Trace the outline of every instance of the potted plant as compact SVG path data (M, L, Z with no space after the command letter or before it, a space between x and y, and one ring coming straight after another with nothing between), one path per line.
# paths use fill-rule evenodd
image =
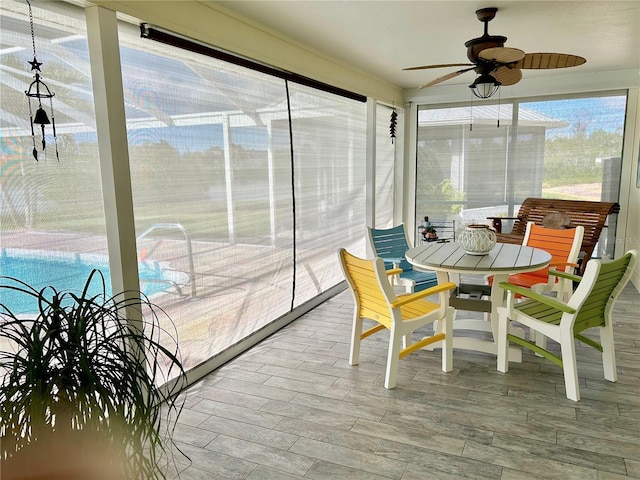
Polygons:
M428 220L422 224L419 228L419 230L423 237L423 240L429 242L436 241L438 238L437 232L434 226L430 224Z
M171 419L176 420L181 408L178 395L185 379L174 331L167 331L167 325L173 326L165 312L139 292L108 296L104 276L95 269L88 278L82 292L58 292L53 286L38 290L17 279L0 276L0 300L3 290L28 297L37 313L30 315L15 315L6 304L0 303L0 458L3 477L10 478L18 471L22 478L138 478L143 479L164 478L173 450ZM126 318L124 312L138 312L134 322ZM174 379L162 388L157 381L170 378ZM99 294L90 293L94 287L98 284Z

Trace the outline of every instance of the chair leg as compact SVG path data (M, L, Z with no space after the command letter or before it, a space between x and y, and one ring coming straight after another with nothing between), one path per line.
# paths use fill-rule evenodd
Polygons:
M440 319L433 322L433 328L434 334L445 333L444 327L445 323L446 323L444 319ZM439 341L430 344L423 347L424 350L429 351L433 351L437 348L441 348L443 342ZM455 318L455 313L454 313L453 317ZM451 323L453 324L453 320Z
M390 332L390 340L388 350L384 388L391 389L396 386L396 379L399 360L399 355L401 348L402 335L398 332L396 328L392 328Z
M359 356L362 330L363 326L363 319L357 315L357 311L354 315L354 318L352 326L352 331L350 351L349 364L353 366L359 364Z
M400 278L398 275L398 281L397 285L404 286L405 292L406 294L410 294L415 292L414 291L415 282L406 280L400 280Z
M442 343L442 372L449 372L453 370L453 319L455 310L451 307L447 307L445 317L440 321L445 323L443 327L445 335L445 339Z
M572 294L572 282L568 279L560 279L558 285L558 290L557 299L565 303L569 301Z
M535 337L535 344L539 347L545 350L546 350L547 346L547 337L541 333L540 332L532 331ZM535 352L535 356L541 357L543 356Z
M497 370L503 373L507 373L509 368L508 347L508 339L507 337L510 323L506 309L502 308L498 308L498 323L497 346Z
M412 336L413 332L408 332L408 333L402 336L402 347L403 349L406 348L412 344Z
M602 353L604 376L605 379L613 382L617 382L617 370L615 356L615 352L613 334L613 329L610 321L607 321L607 326L600 328L600 339L603 350Z
M569 400L580 401L578 378L576 361L575 340L572 331L561 331L561 335L560 342L566 395Z

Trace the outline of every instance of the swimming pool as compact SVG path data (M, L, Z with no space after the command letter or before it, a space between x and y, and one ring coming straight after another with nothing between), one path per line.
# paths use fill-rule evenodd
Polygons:
M0 275L19 279L39 290L47 286L53 286L58 292L71 291L81 293L92 270L100 270L104 276L108 295L112 296L110 273L107 256L94 254L78 254L20 249L2 249L0 256ZM150 297L161 292L185 283L185 273L166 270L160 262L147 260L138 263L141 291ZM7 306L15 315L34 311L33 298L3 288L0 302ZM90 291L94 295L102 293L102 287L99 277L94 277Z

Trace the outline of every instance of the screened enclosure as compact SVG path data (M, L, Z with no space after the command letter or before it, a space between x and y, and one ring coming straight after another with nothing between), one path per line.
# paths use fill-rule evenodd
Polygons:
M390 139L390 117L394 108L357 95L348 95L274 75L261 69L141 38L139 24L117 21L118 42L124 103L131 203L140 289L165 310L175 323L186 369L195 369L251 342L283 319L312 304L343 281L336 254L337 247L365 256L365 226L390 227L406 214L398 208L404 200L415 204L416 225L427 215L434 221L484 222L487 216L512 215L526 196L617 201L626 95L620 92L583 97L510 100L499 105L492 103L418 107L416 191L395 189L405 181L398 171L397 150L405 138ZM34 79L28 63L32 58L28 11L23 1L4 1L0 6L2 44L0 70L0 199L0 273L69 289L80 289L88 271L96 267L109 274L109 242L116 234L105 219L111 185L102 177L96 118L105 112L95 112L87 24L84 10L66 2L41 2L33 6L34 29L43 78L53 90L59 161L54 156L52 130L46 130L47 149L36 162L30 150L43 139L31 134L25 88ZM609 229L602 236L600 256L611 255L615 236L615 218L610 218ZM53 278L42 275L44 270L57 273Z
M175 324L186 369L198 367L344 281L335 255L339 246L364 256L366 184L365 174L366 108L365 98L350 98L141 37L138 25L121 22L118 26L140 288L168 313ZM107 229L100 164L84 10L60 2L33 7L34 28L43 78L55 93L54 103L60 161L53 156L51 130L46 131L48 148L37 161L31 156L32 141L41 142L40 136L31 137L25 87L33 79L28 64L32 54L27 7L21 2L3 2L1 11L3 53L1 70L2 146L1 275L17 276L37 285L46 282L64 290L81 288L87 271L95 267L109 275L108 238L115 233ZM388 136L389 107L377 106L381 113L376 131L383 170L376 182L380 198L378 222L392 223L394 146ZM42 269L60 272L60 276L42 276ZM82 261L85 271L66 268ZM54 258L56 269L43 266Z
M501 104L419 108L418 115L416 190L416 220L419 224L427 214L433 220L456 220L458 225L475 222L486 223L489 216L515 216L523 199L529 197L558 198L578 200L618 202L626 102L625 92L590 96L514 101ZM612 215L600 239L597 256L613 257L617 215Z

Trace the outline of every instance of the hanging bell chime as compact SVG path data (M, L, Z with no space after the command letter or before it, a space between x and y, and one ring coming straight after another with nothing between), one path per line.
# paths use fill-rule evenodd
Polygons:
M32 12L30 2L26 0L29 7L29 13L33 51L33 61L28 62L31 66L31 70L35 71L34 80L29 86L25 93L29 100L29 111L32 141L33 141L33 148L32 153L36 161L38 161L38 151L36 147L36 130L35 125L40 125L42 139L41 141L43 153L46 148L45 129L45 125L52 125L54 142L56 153L56 158L59 160L55 122L52 99L55 94L51 92L49 88L42 80L39 73L42 63L37 61L36 54ZM49 106L51 113L51 121L42 104L42 99L49 99ZM32 99L37 99L37 109L33 115Z

